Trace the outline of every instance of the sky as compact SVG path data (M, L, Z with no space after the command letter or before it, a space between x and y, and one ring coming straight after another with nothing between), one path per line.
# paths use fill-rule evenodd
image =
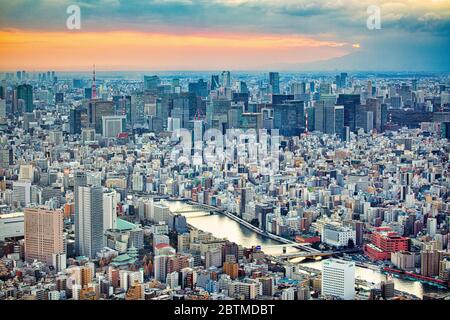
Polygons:
M264 70L293 71L300 70L427 71L443 72L450 71L450 0L312 0L82 0L0 0L0 71L26 70L87 71L95 64L98 70L112 71L213 70ZM67 8L74 4L79 6L81 14L81 29L67 29ZM381 29L367 28L368 7L374 5L380 9Z

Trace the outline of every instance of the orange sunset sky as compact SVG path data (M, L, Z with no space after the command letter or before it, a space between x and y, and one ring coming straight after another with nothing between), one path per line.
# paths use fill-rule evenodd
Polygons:
M102 70L211 70L228 69L233 70L298 69L305 65L345 58L348 64L332 63L331 68L344 68L350 66L368 69L449 69L450 0L398 0L394 1L374 0L143 0L0 0L0 71L29 70L88 71L94 63ZM67 7L74 4L81 9L81 30L70 30L65 26L68 18ZM369 30L366 25L368 17L367 9L369 5L379 6L382 27L378 30Z

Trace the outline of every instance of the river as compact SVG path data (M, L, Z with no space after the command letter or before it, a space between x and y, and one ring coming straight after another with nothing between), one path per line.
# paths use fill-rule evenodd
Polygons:
M279 245L280 243L257 234L241 225L237 222L225 216L217 213L211 216L207 210L182 214L187 217L187 222L195 228L212 233L216 238L226 238L231 241L248 248L255 246L260 245L265 253L276 255L281 253L282 248L263 248L267 246ZM449 293L449 291L418 281L412 281L400 279L394 277L395 289L401 291L414 295L420 298L426 293ZM356 277L378 286L381 281L386 279L386 276L380 272L362 267L356 267ZM166 203L172 212L190 206L181 201L171 201ZM322 269L322 261L312 261L300 262L301 264L308 267L320 270ZM288 252L294 252L298 249L288 248Z

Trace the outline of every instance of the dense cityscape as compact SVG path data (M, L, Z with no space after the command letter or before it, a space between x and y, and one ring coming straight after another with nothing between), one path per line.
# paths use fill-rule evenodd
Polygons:
M20 71L0 73L0 300L401 300L450 299L450 212L449 199L450 75L437 73L375 72L168 72L154 73L98 71L93 65L91 72Z

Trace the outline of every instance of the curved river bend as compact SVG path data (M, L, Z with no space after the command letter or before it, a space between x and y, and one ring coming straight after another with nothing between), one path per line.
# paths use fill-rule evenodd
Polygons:
M264 246L268 246L279 245L280 243L257 234L241 225L235 221L223 215L219 214L210 215L208 211L203 211L192 212L182 214L187 217L187 222L194 227L201 230L212 233L216 238L226 238L231 241L248 248L253 246L260 245L265 253L277 255L281 253L281 248L268 248L264 249ZM395 289L414 295L420 298L426 293L449 293L444 289L439 289L438 287L416 281L403 280L398 278L393 278L395 285ZM381 281L385 280L386 276L380 272L362 267L356 267L356 277L378 286ZM166 203L172 212L180 209L185 208L190 205L180 201L171 201ZM308 267L321 270L322 266L321 261L308 262L298 262ZM296 249L288 248L288 251L296 251Z

